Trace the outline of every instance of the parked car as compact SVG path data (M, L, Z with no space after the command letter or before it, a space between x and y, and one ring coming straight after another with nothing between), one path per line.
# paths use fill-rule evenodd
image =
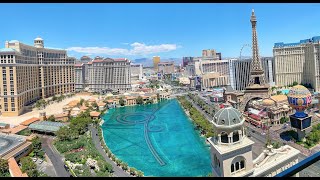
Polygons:
M39 164L42 164L43 162L43 160L41 159L39 159Z
M37 160L37 158L32 158L33 162L36 162Z

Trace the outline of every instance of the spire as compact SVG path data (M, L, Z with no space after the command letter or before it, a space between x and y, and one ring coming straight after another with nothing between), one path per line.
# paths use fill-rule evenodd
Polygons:
M254 12L254 10L252 10L252 15L250 20L252 25L252 49L253 53L252 68L253 71L257 70L261 71L262 69L260 62L258 46L257 34L256 29L256 25L257 21Z

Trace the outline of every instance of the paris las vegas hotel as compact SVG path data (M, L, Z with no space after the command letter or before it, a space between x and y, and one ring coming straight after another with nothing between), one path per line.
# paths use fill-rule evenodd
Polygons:
M0 110L3 116L16 116L24 113L26 106L31 104L42 98L46 98L54 95L55 94L61 94L74 92L74 68L75 58L67 56L67 52L65 50L44 48L44 40L38 37L34 41L34 46L27 45L15 40L5 42L5 48L0 49L0 66L1 70L0 77Z

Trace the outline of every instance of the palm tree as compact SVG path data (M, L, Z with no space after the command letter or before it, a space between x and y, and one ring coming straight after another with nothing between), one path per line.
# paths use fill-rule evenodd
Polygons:
M137 173L137 177L143 177L144 175L142 171L138 170Z
M134 175L132 176L136 175L136 171L138 171L136 169L132 167L132 168L129 169L131 175Z
M121 164L122 169L126 171L127 169L128 171L128 164L124 162L122 163Z
M116 159L115 161L118 167L119 166L120 166L122 162L120 159Z

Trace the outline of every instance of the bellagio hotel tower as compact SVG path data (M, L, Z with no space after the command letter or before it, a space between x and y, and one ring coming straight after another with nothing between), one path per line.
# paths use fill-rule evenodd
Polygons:
M1 70L0 77L0 109L2 116L16 116L24 113L27 107L41 98L45 98L56 95L74 92L74 68L75 58L68 57L65 50L44 48L44 40L38 37L34 41L34 46L27 45L15 40L5 42L5 48L0 49L0 66Z

